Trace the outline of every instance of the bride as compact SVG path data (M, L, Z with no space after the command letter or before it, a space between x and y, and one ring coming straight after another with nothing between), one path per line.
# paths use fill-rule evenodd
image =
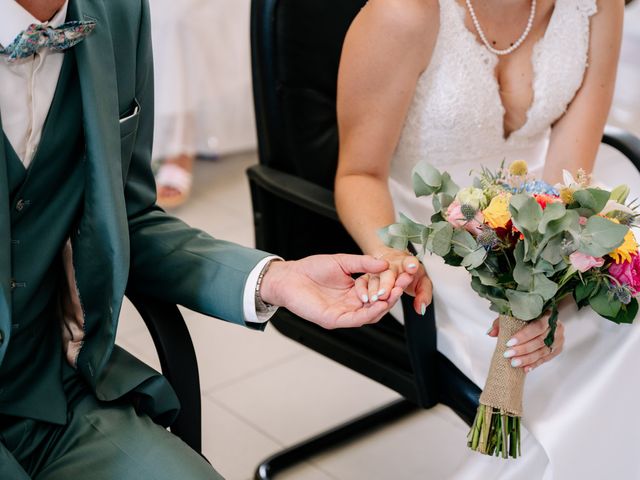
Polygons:
M340 151L335 193L340 218L364 252L387 259L392 267L382 275L359 282L362 296L371 302L386 297L401 271L415 275L409 292L415 296L414 308L422 314L434 295L439 349L479 386L484 385L497 333L488 304L471 290L467 271L446 267L440 258L426 256L420 265L413 256L386 248L376 235L378 229L395 221L399 211L424 224L430 216L430 202L414 198L410 170L425 158L441 170L447 170L458 184L470 184L469 172L483 165L494 169L504 160L526 159L531 170L552 184L561 181L563 169L592 171L612 99L621 38L624 0L370 0L352 23L344 43L338 81L338 113ZM636 458L640 437L640 413L636 410L640 391L636 370L640 362L640 326L616 326L594 314L567 304L561 310L562 323L552 349L543 345L548 319L533 320L511 343L512 366L530 372L565 350L561 358L530 374L526 386L522 459L510 462L472 453L453 478L571 479L640 478L640 463ZM466 448L466 438L460 438L460 448Z

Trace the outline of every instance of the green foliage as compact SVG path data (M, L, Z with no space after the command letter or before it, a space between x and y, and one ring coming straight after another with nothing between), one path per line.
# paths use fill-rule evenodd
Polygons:
M451 224L447 222L437 222L431 226L431 233L430 233L426 243L426 249L434 253L439 256L443 257L447 255L451 249L451 243L453 235L453 228Z
M593 188L587 188L574 192L573 199L581 208L590 210L593 214L597 214L602 211L610 197L610 192L601 189Z
M629 229L627 226L617 224L605 218L598 216L591 216L588 220L586 225L580 237L580 245L578 250L589 255L596 257L601 257L609 253L622 244L625 236Z
M516 318L526 321L532 320L538 318L542 313L544 305L544 300L542 296L536 293L531 293L508 289L505 293L511 307L511 311Z
M509 209L511 214L513 223L520 232L536 232L543 216L543 211L541 207L533 197L527 194L518 194L511 197Z

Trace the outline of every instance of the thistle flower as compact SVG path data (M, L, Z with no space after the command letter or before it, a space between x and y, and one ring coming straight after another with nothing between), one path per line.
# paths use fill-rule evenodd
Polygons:
M473 205L467 204L466 203L461 205L460 210L463 217L466 221L469 221L474 219L477 213L477 209L472 206Z
M489 250L496 246L499 241L498 237L494 230L486 228L476 237L478 244L487 250Z

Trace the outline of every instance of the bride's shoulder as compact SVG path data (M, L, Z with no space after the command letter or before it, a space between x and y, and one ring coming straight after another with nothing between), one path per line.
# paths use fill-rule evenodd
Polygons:
M380 35L389 37L401 42L428 44L434 42L439 26L439 0L369 0L358 15L357 21L368 25L370 29L375 31Z

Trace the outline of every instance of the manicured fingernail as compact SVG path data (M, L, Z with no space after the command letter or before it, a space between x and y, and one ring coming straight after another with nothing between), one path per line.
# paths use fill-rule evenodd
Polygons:
M426 312L427 306L425 303L422 303L421 306L421 315L424 316Z
M385 294L386 292L386 290L384 289L380 289L377 293L377 297L379 297Z
M361 299L363 303L367 303L369 300L369 299L368 295L364 295L364 293L361 298Z
M507 342L506 343L506 347L510 347L514 346L518 344L518 340L516 338L512 338Z
M414 263L410 263L412 264L408 264L407 267L407 268L412 269L416 268L418 266Z
M377 301L378 299L378 295L374 295L371 297L371 301L372 303Z
M513 359L511 362L511 366L514 367L518 367L522 364L522 360L518 359Z
M516 353L515 350L508 350L503 353L504 358L510 358L514 356L515 356Z

